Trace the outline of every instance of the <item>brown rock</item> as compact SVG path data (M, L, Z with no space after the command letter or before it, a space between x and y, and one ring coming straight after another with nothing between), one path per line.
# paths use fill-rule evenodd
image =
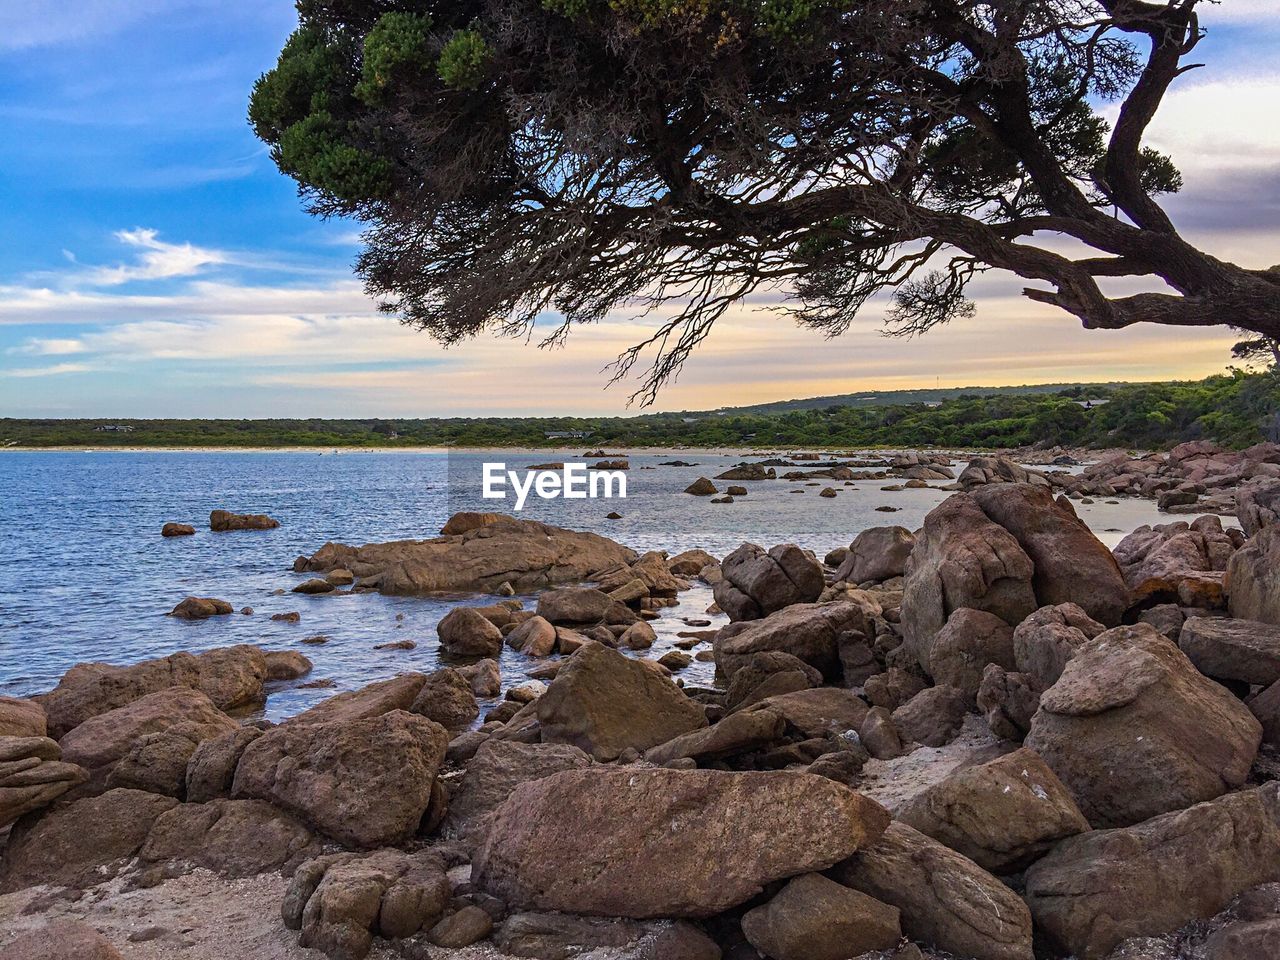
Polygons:
M1026 906L1012 891L968 859L901 822L891 823L879 840L834 867L828 874L835 880L899 909L903 932L913 940L974 960L1032 960L1032 921Z
M1226 587L1231 615L1239 619L1254 620L1280 626L1280 525L1272 524L1259 531L1240 549L1231 556L1226 575Z
M0 737L45 737L48 731L45 711L38 701L0 696Z
M1201 675L1180 650L1146 623L1106 631L1080 649L1067 665L1060 679L1043 694L1025 744L1039 753L1072 793L1085 816L1096 827L1125 826L1215 797L1244 783L1261 739L1261 727L1246 707L1224 688Z
M995 664L990 664L986 669L976 700L979 710L985 713L989 729L998 738L1013 741L1022 741L1030 728L1032 719L1038 707L1043 690L1037 679L1030 674L1007 671Z
M1236 492L1237 517L1246 536L1252 537L1265 527L1275 523L1280 516L1280 480L1272 478L1254 480L1239 487Z
M693 549L678 554L667 561L667 568L673 575L689 577L696 576L706 567L718 565L719 561L705 550Z
M61 762L61 750L54 740L43 737L22 737L0 736L0 830L26 813L46 807L59 797L88 780L88 773L76 764Z
M289 871L301 861L319 853L320 845L310 830L294 817L263 801L218 799L207 803L184 803L163 812L155 821L138 855L145 862L179 861L203 867L228 878L240 878L283 869Z
M144 790L185 800L187 767L200 741L210 739L199 725L183 722L160 732L145 734L133 742L128 750L110 770L105 779L106 789L124 788ZM225 737L226 732L217 734L215 738Z
M868 710L867 704L852 691L840 688L818 687L775 695L761 700L748 707L744 711L768 711L779 714L786 722L788 730L808 738L821 738L829 735L846 736L860 729Z
M265 653L267 679L277 681L288 681L298 679L310 673L313 668L313 662L304 655L296 651L275 651Z
M264 514L237 514L220 509L210 512L210 529L215 532L220 532L244 530L264 530L278 528L280 525L278 521Z
M710 480L704 477L700 477L684 490L685 493L697 496L710 496L715 494L719 491Z
M316 578L311 578L296 585L292 588L291 592L306 595L316 595L334 592L336 588L335 584L326 579Z
M864 693L870 703L891 711L896 709L909 701L928 686L919 676L900 667L891 667L883 673L871 676L864 683Z
M253 727L239 727L234 730L202 741L198 744L188 760L185 776L186 799L193 803L203 803L214 799L229 797L233 784L235 769L245 748L262 734L263 730Z
M723 579L714 586L715 603L734 621L759 619L793 604L808 603L817 600L825 584L821 564L813 557L793 544L778 545L767 551L754 544L745 543L724 558L720 566Z
M507 645L517 651L533 657L545 657L554 652L557 640L556 628L547 620L540 616L534 616L517 626L506 637Z
M456 669L470 683L473 694L478 698L490 698L498 696L501 692L501 676L498 662L490 657Z
M1249 684L1268 685L1280 679L1280 626L1251 621L1223 618L1192 617L1186 620L1179 635L1178 645L1200 672L1216 679L1241 681Z
M1120 941L1133 936L1155 936L1171 931L1192 920L1212 917L1244 889L1280 878L1280 784L1272 782L1253 790L1235 793L1182 810L1173 811L1123 829L1097 830L1065 840L1026 873L1026 896L1038 930L1055 950L1089 960L1104 958Z
M702 708L659 672L600 644L590 643L579 649L558 673L546 692L535 704L543 742L573 744L599 760L614 760L627 748L641 751L708 724Z
M905 704L893 711L892 717L894 725L904 741L915 742L932 747L939 747L951 742L958 735L968 709L968 700L964 693L953 687L940 685L924 689Z
M644 753L644 759L658 767L679 759L714 760L769 746L781 740L787 726L781 714L773 710L761 709L731 714L714 725L679 736L663 744L651 748Z
M929 656L931 672L937 682L958 689L970 700L975 700L987 665L996 664L1007 669L1015 668L1013 628L993 614L969 608L961 608L951 615L944 626L934 637Z
M373 683L354 691L336 694L288 721L293 724L320 722L346 722L377 717L396 710L409 710L426 682L426 676L419 673L407 673L388 680Z
M916 542L914 534L899 525L864 529L849 545L848 551L835 576L835 581L845 581L856 584L872 581L879 582L904 575L908 559Z
M1031 614L1015 628L1013 639L1016 670L1033 677L1042 688L1050 687L1058 680L1067 662L1080 648L1107 629L1091 618L1077 604L1067 603L1043 607Z
M884 808L827 779L801 773L742 773L632 768L599 768L563 773L519 786L499 809L473 865L473 880L479 887L519 909L569 910L583 914L640 918L712 916L750 898L775 879L823 869L876 840L890 820Z
M743 666L732 675L725 697L725 706L731 709L763 698L755 693L765 681L779 674L785 674L795 679L786 680L784 687L768 693L783 693L821 685L823 678L819 671L792 654L776 650L768 650L749 656Z
M1191 523L1183 522L1139 527L1118 544L1114 553L1136 600L1178 602L1182 592L1205 580L1220 584L1221 575L1238 544L1222 526L1217 516L1204 516Z
M447 915L433 926L427 935L428 941L437 946L454 949L464 948L488 937L493 930L493 920L487 912L478 906L468 905L455 912Z
M416 698L410 708L411 712L428 718L449 729L464 727L479 716L479 706L469 682L459 671L449 668L444 668L428 675Z
M637 921L615 918L586 917L554 912L520 912L511 915L499 926L493 937L496 946L504 954L541 960L567 960L604 953L619 960L721 960L721 949L692 923L680 920Z
M188 524L176 522L166 522L162 527L161 533L162 537L168 538L194 535L196 531L194 526Z
M406 841L414 835L431 801L432 791L449 739L443 727L425 718L397 710L370 719L300 723L292 721L264 733L244 750L234 778L233 797L263 799L299 816L333 838L354 846L370 847Z
M504 639L499 628L472 607L457 607L444 616L437 625L441 651L455 656L495 658L501 654Z
M747 912L742 919L742 930L748 941L761 953L775 960L843 960L869 952L894 948L901 937L898 909L814 872L794 878L769 902Z
M715 660L719 669L731 678L740 669L748 665L754 655L766 651L780 651L792 654L816 669L829 680L839 680L842 669L839 656L839 636L852 629L866 634L869 628L867 613L860 604L848 601L831 603L808 603L791 605L762 619L730 624L720 630L714 641Z
M1217 931L1204 942L1204 955L1207 960L1256 960L1260 958L1280 956L1280 918L1272 918L1258 921L1231 923Z
M872 757L882 760L892 759L903 754L903 743L888 710L882 706L876 706L869 709L859 730L859 739Z
M235 610L229 602L215 598L189 596L177 604L169 614L175 618L187 620L203 620L214 616L229 615Z
M125 960L107 939L87 924L69 920L55 920L36 930L21 935L4 946L6 960Z

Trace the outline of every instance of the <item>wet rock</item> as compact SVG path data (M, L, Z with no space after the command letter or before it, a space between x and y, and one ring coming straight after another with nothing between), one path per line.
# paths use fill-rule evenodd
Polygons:
M184 803L163 812L155 821L139 853L143 862L177 861L202 867L229 878L246 877L283 869L288 872L300 862L320 853L320 845L312 831L294 817L263 801L218 799L207 803Z
M957 688L970 700L976 699L987 664L996 664L1007 669L1015 668L1013 628L995 615L978 610L963 608L954 612L934 638L929 655L932 674L937 683Z
M280 909L286 928L301 931L299 945L322 951L333 960L359 960L368 954L375 934L390 939L405 939L433 926L443 914L452 893L441 859L431 851L409 853L385 848L365 855L341 854L319 857L304 864L295 872Z
M637 921L618 918L587 917L555 912L521 912L510 915L498 928L493 937L496 947L505 954L542 960L569 960L603 951L616 960L720 960L721 949L694 925L680 920Z
M642 621L631 625L618 637L618 647L634 650L648 650L657 639L655 630L647 623Z
M658 658L657 662L662 666L670 670L675 671L685 669L693 663L693 658L690 654L677 650L670 650Z
M1227 569L1226 580L1230 612L1233 617L1280 625L1280 525L1272 524L1259 531L1240 549L1232 555Z
M417 696L409 709L413 713L426 717L449 729L464 727L479 716L480 709L470 683L459 671L449 668L444 668L428 675Z
M314 595L330 593L336 590L336 586L326 579L316 578L311 578L293 587L290 592L307 595Z
M168 538L194 535L196 531L194 526L188 524L176 522L167 522L162 526L161 533L162 537Z
M962 767L910 800L897 814L898 819L967 857L986 870L999 875L1019 872L1049 851L1059 840L1091 829L1061 781L1033 751L1023 748L989 761Z
M112 878L137 854L146 840L156 819L179 803L175 799L141 791L119 789L51 808L38 817L28 816L13 826L0 866L0 893L6 893L41 884L55 885L83 889Z
M358 548L330 542L301 564L303 572L326 572L340 567L351 571L363 586L374 587L386 595L411 595L444 592L491 592L505 582L519 592L541 589L558 583L590 581L598 572L635 559L634 552L605 537L497 514L473 514L482 519L454 524L455 516L445 527L447 534L431 540L367 544Z
M1127 826L1168 811L1213 798L1244 783L1261 739L1261 726L1244 705L1219 685L1201 675L1181 651L1148 624L1108 630L1081 648L1066 666L1060 679L1043 694L1025 744L1038 752L1068 788L1094 827Z
M515 627L506 637L506 643L512 649L533 657L545 657L554 652L557 640L556 628L547 620L541 616L534 616Z
M278 528L280 525L278 521L264 514L238 514L219 509L210 512L210 529L215 532L220 532L246 530L264 530Z
M229 615L234 612L233 606L227 601L215 598L190 596L179 602L170 612L169 616L185 620L202 620L217 616Z
M759 463L743 463L720 474L716 475L715 479L735 481L757 481L776 478L776 470Z
M1013 644L1016 670L1033 677L1042 688L1050 687L1059 679L1066 664L1079 649L1105 631L1106 627L1091 618L1077 604L1067 603L1042 607L1016 626L1013 636Z
M889 823L886 810L831 780L802 773L731 773L716 771L602 767L559 774L519 786L496 813L486 839L473 864L473 882L517 909L564 910L582 914L639 918L712 916L748 899L775 880L828 867L875 840Z
M615 760L626 748L644 750L708 724L702 708L656 670L600 644L590 643L579 649L559 671L546 692L535 704L543 742L572 744L599 760Z
M230 797L236 767L245 748L262 734L263 730L253 727L239 727L221 735L203 740L195 748L188 761L185 774L186 799L193 803L203 803L212 799Z
M865 529L849 545L848 551L835 576L835 581L845 581L856 584L871 581L879 582L903 575L906 570L906 565L916 541L915 534L899 525Z
M932 747L940 747L952 741L959 733L968 709L968 699L962 691L945 684L924 689L905 704L893 711L892 718L895 727L905 741L912 741Z
M753 655L767 651L779 651L791 654L813 667L829 680L840 680L839 636L848 631L855 630L865 634L869 629L867 614L862 606L854 602L846 601L822 604L806 603L788 606L762 619L729 624L720 630L713 643L717 666L730 678L749 663Z
M834 867L828 875L843 884L899 909L903 932L913 940L974 960L1032 960L1032 920L1026 905L1008 888L967 858L906 825L896 821L890 824L880 839Z
M901 937L898 909L814 872L791 879L768 903L747 911L742 920L742 929L748 941L762 954L776 960L842 960L873 951L892 949Z
M266 671L266 679L276 681L289 681L301 678L311 672L313 665L309 658L297 651L275 651L265 653Z
M437 625L441 651L456 656L493 658L500 655L503 645L503 637L499 628L471 607L457 607L444 616Z
M1038 929L1055 950L1087 960L1101 960L1125 937L1165 934L1192 920L1212 917L1246 888L1280 878L1280 784L1270 783L1259 788L1233 794L1156 817L1122 829L1097 830L1065 840L1026 873L1026 897Z
M443 727L427 719L398 709L380 716L361 720L300 723L291 721L266 732L246 747L236 771L232 797L265 799L300 817L328 835L352 846L369 847L405 841L413 836L429 806L437 772L442 764L449 739Z
M0 737L45 737L48 731L45 710L38 702L32 700L0 696Z
M481 839L492 814L519 785L569 770L581 769L591 765L591 758L579 748L566 744L527 744L509 741L491 740L482 744L476 751L461 779L451 794L449 808L444 824L446 835L477 843Z
M107 939L90 926L82 922L69 920L55 920L36 930L22 934L4 946L6 960L125 960Z
M59 797L88 780L89 775L82 767L61 760L62 754L57 742L44 737L24 737L0 736L0 830L21 816L47 806Z
M720 566L723 579L713 588L716 602L732 621L759 619L790 605L806 603L817 600L825 584L822 568L816 559L793 544L778 545L767 551L754 544L745 543L724 558Z
M1249 684L1268 685L1280 679L1280 626L1237 619L1192 617L1186 620L1179 636L1178 645L1200 672L1216 679L1241 681Z

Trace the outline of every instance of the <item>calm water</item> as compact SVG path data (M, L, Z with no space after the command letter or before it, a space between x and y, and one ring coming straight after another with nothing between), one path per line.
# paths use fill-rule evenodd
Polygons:
M279 720L333 694L408 670L432 670L438 665L435 624L454 604L492 602L492 597L390 598L373 594L304 596L286 592L303 578L291 572L292 561L331 540L352 543L435 536L447 516L459 509L510 509L513 503L480 499L481 462L504 461L513 469L559 459L578 459L578 452L529 454L160 452L2 453L0 461L0 693L22 696L48 690L73 663L97 660L121 664L173 653L251 641L270 649L302 649L316 664L310 679L332 678L335 688L302 690L289 685L271 694L266 714ZM747 483L751 495L724 506L680 492L699 475L714 476L743 457L689 453L632 456L627 500L530 500L521 516L606 534L638 550L703 548L720 557L747 539L765 546L790 541L822 554L849 541L863 528L894 523L914 529L947 493L935 490L879 491L885 481L859 482L832 499L817 497L820 487L782 481ZM1154 503L1133 500L1077 508L1109 545L1140 523L1159 522ZM684 618L705 618L711 590L698 587L654 623L660 639L648 656L671 650ZM256 612L187 623L163 615L190 594L219 597ZM208 512L214 508L268 513L282 522L277 530L213 534L207 530ZM507 650L501 662L504 684L517 684L533 661ZM195 524L196 536L163 540L158 530L169 520ZM696 663L681 674L688 682L710 683L712 665ZM418 642L414 651L377 651L375 645L407 639ZM299 624L272 622L270 614L297 610ZM324 646L302 646L302 638L320 634L331 638ZM692 467L657 466L675 458L697 463ZM875 512L880 504L900 507L897 513ZM615 509L624 519L604 519Z

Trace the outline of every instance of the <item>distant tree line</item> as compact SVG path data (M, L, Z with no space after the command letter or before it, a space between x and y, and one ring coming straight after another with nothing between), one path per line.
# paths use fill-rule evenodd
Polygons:
M1238 448L1276 437L1280 399L1280 377L1235 370L1199 381L1071 387L1047 394L973 393L938 402L859 406L835 403L823 407L766 413L726 410L696 414L664 413L627 417L508 418L184 420L0 419L0 443L9 446L52 447L299 447L388 448L424 446L500 447L504 446L609 448L652 446L845 447L884 446L1007 447L1041 444L1159 448L1194 439L1207 439ZM581 432L585 439L548 438L547 433Z

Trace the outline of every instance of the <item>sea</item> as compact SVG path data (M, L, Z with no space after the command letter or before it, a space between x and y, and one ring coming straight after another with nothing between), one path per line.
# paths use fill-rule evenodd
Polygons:
M268 719L282 720L332 695L408 671L432 671L445 663L438 649L436 624L453 606L493 603L491 595L387 597L371 593L294 594L293 561L331 541L351 544L435 537L447 518L458 510L494 510L609 536L639 551L705 549L719 558L746 541L765 546L793 542L822 556L870 527L894 524L913 529L950 493L939 489L881 490L893 480L744 482L748 495L720 505L682 491L698 477L713 477L738 463L763 459L738 452L671 451L628 455L627 498L541 499L532 494L517 514L514 498L484 498L484 464L519 472L534 464L599 461L578 451L72 451L0 451L0 695L29 696L51 689L68 667L90 660L122 665L175 653L250 642L271 650L300 650L314 661L313 672L301 681L273 685L264 713ZM699 583L653 623L659 642L643 655L656 658L674 646L680 632L718 627L726 618L706 613L713 600L710 588ZM1121 499L1076 506L1081 516L1108 546L1141 524L1165 521L1150 500ZM187 595L214 596L251 611L195 622L165 616ZM218 508L273 516L281 526L270 531L209 532L208 514ZM536 661L507 649L500 660L504 688L524 682ZM689 685L714 684L714 665L698 661L678 674ZM193 524L196 536L164 539L159 531L167 520ZM273 613L299 612L298 623L272 621ZM375 649L404 639L417 644L409 650ZM876 460L883 453L854 453L843 459ZM315 679L333 682L328 688L302 687ZM828 485L838 491L834 498L818 496ZM685 620L711 621L711 627L690 626ZM518 598L531 607L537 596ZM303 643L320 635L324 644Z

